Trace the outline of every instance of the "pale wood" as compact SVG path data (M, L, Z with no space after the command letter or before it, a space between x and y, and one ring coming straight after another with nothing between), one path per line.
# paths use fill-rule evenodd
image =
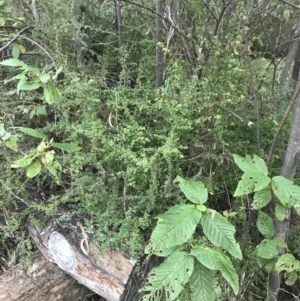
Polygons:
M54 224L50 224L42 230L29 221L28 226L30 234L40 251L48 261L55 263L65 272L70 275L80 283L87 287L94 292L108 301L123 301L127 299L127 295L131 295L131 301L134 301L137 297L137 287L130 292L126 291L126 295L124 293L128 282L133 283L129 280L134 268L134 263L122 254L114 250L111 250L102 255L100 247L93 247L86 256L85 251L82 249L80 241L84 238L79 236L74 226L74 237L68 233L62 231L62 229ZM134 297L131 293L135 290Z
M76 280L66 274L56 265L49 262L39 253L34 260L32 266L28 269L24 269L19 265L12 268L0 276L0 301L55 301L59 300L66 301L81 301L86 299L86 297L92 293L90 290L83 286L78 284Z

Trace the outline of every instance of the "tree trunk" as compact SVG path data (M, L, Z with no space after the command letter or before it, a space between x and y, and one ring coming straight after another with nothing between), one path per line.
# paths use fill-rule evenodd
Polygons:
M294 95L295 103L295 108L294 115L292 123L290 135L283 165L281 172L282 176L293 181L296 170L300 153L300 95L299 91L300 83L299 81ZM280 288L281 280L281 274L273 272L269 276L269 296L268 300L271 301L278 300L278 293ZM289 211L286 216L285 220L281 221L274 219L275 231L275 237L281 237L285 241L287 237L287 233L289 225L290 211ZM279 255L283 254L284 250L279 250Z
M156 19L156 88L162 87L163 83L164 62L163 50L162 48L163 38L163 22L162 18L163 10L163 0L156 0L156 14L157 12Z
M295 58L297 51L299 43L299 41L298 37L300 33L300 20L298 20L292 40L292 41L289 48L288 54L286 58L284 68L283 68L280 80L279 87L279 96L281 97L285 95L287 90L289 87L289 81L291 77L291 73L295 62Z
M80 223L69 223L70 227L63 229L54 224L49 224L44 230L40 229L32 223L28 222L29 231L31 236L44 256L50 261L55 263L65 272L70 275L80 283L87 287L94 292L109 301L119 301L124 300L124 293L131 274L134 268L134 264L122 254L114 250L109 251L101 255L101 250L96 247L90 248L87 235ZM134 301L136 296L132 296L132 301Z
M68 301L80 301L85 300L86 297L92 293L89 289L77 283L73 278L66 275L58 266L53 264L48 261L41 255L37 255L33 262L31 268L25 270L19 265L12 268L2 275L0 277L0 301L26 301L30 300L41 301L55 301L59 300Z

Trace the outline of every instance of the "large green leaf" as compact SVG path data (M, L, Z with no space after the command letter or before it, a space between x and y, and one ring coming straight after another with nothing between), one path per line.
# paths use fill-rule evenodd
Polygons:
M235 197L248 194L254 192L258 191L266 187L271 181L271 179L262 172L257 170L257 171L253 170L252 171L248 171L243 174L242 178L239 182L234 194Z
M81 148L81 147L75 144L69 143L61 143L53 142L52 145L53 146L62 150L64 150L70 152L76 152L82 149Z
M201 217L202 213L197 209L195 205L185 204L179 204L171 208L163 214L158 216L158 221L156 226L152 233L149 243L145 251L147 253L156 253L162 251L162 252L171 247L185 243L192 236Z
M274 232L275 232L273 220L265 213L259 210L256 224L259 231L263 236L267 238L271 238L274 236Z
M164 292L166 296L165 300L171 301L176 299L193 273L194 264L194 260L192 256L189 256L184 252L179 251L174 253L169 257L163 263L157 267L153 268L150 273L146 285L140 290L148 292L146 295L141 298L141 301L155 300L154 298L156 292L162 290L164 287Z
M253 161L250 156L242 157L238 155L234 154L233 153L234 160L235 162L241 170L245 172L254 171L259 171L263 173L263 174L267 176L268 174L268 170L264 160L259 157L255 155L253 157Z
M194 270L192 275L189 281L189 284L191 292L191 297L192 301L214 301L216 297L215 292L213 277L212 271L203 265L197 260L196 262L195 260Z
M264 268L267 272L267 273L271 273L269 272L276 270L275 267L277 262L277 258L268 259L259 257L257 255L256 259L258 264L260 268Z
M38 89L41 85L41 83L40 81L36 81L28 83L26 80L26 78L22 78L18 83L17 87L17 91L19 94L19 91L24 90L29 91Z
M41 132L38 131L34 129L25 127L20 127L19 130L24 133L33 137L39 138L42 139L47 139L47 136Z
M234 237L235 231L235 227L228 222L226 218L219 213L215 211L206 211L203 215L201 220L201 224L203 228L203 232L207 237L215 246L223 248L229 252L233 256L239 259L242 259L242 255L241 250L239 245L236 241Z
M262 209L263 208L268 205L272 198L270 188L269 190L269 187L256 192L255 193L253 198L252 207L253 209L258 210Z
M179 176L175 179L179 182L179 186L181 190L190 201L197 204L204 204L207 200L208 196L208 192L207 189L204 184L200 181L185 180L185 179Z
M210 248L197 246L191 252L199 261L203 265L207 268L211 270L219 270L230 285L233 289L235 294L237 294L239 290L239 284L238 275L230 259L224 254L219 251Z
M277 176L272 178L272 182L271 183L273 191L276 196L283 205L291 207L300 202L300 187L293 184L293 182L281 176Z
M27 169L27 174L26 174L28 178L32 178L39 174L41 170L41 164L40 160L36 160L30 164Z

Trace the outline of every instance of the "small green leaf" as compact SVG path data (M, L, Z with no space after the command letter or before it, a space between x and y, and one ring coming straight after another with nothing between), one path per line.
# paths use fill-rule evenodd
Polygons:
M194 255L202 265L211 270L219 270L230 285L233 289L236 295L238 294L239 288L239 284L238 275L230 259L224 254L219 251L210 248L198 246L191 250L192 255Z
M32 109L29 115L30 120L31 119L35 116L36 112L34 108L33 111Z
M268 273L269 273L276 270L275 265L276 267L277 259L277 258L268 259L262 258L257 256L256 259L258 264L260 268L264 268L267 272Z
M179 186L181 190L190 201L197 204L203 204L207 201L208 195L207 189L204 184L200 181L198 181L186 180L179 176L175 179L179 182Z
M269 238L268 243L276 247L277 248L287 248L287 245L285 241L280 237L276 237L272 239L270 239Z
M60 185L60 179L58 174L59 173L57 172L62 170L61 166L57 161L53 161L52 164L46 165L45 166L49 172L55 179L57 184Z
M45 100L48 104L52 104L56 103L59 98L61 94L61 93L58 88L55 87L51 82L47 82L47 83L44 88L44 96Z
M200 204L202 205L198 205L196 206L199 211L204 212L205 212L207 208L205 207L207 206Z
M25 156L21 158L14 162L11 166L13 168L18 168L25 167L31 164L31 163L34 158L34 154L30 154L30 155Z
M15 136L11 136L13 137L10 137L9 141L6 142L6 146L16 152L18 151L17 138Z
M297 260L295 258L292 254L286 253L279 258L277 262L276 267L279 272L285 271L288 272L299 271L300 267L300 262Z
M5 25L6 21L6 19L2 17L0 17L0 24L1 26Z
M0 62L0 65L15 67L20 66L24 67L22 66L27 65L18 59L16 58L10 58L12 59L8 59L4 61Z
M47 136L41 132L38 131L34 129L25 127L20 127L19 130L24 133L33 137L39 138L42 139L47 139Z
M27 91L34 90L38 89L41 85L41 82L39 80L33 81L35 82L28 83L26 80L26 78L22 78L19 82L17 86L17 91L25 90Z
M65 151L72 152L76 152L81 150L82 148L75 144L69 143L60 143L54 142L51 144L52 146Z
M273 237L275 232L274 227L273 220L265 213L259 210L256 224L259 231L263 236L267 238L271 238Z
M26 174L28 178L32 178L39 174L41 170L41 164L40 160L36 160L30 164L27 169L27 174Z
M18 59L19 55L20 55L20 51L18 45L19 44L14 44L12 50L12 54L13 58Z
M174 253L169 257L161 264L157 267L153 268L150 273L146 285L140 290L142 291L149 292L139 300L143 301L147 301L152 300L156 292L164 289L165 293L168 297L168 301L172 301L176 299L183 289L185 284L188 282L193 272L194 266L194 260L192 256L189 256L183 252L179 251Z
M39 80L43 83L45 83L49 81L50 79L50 75L48 74L44 74L39 76Z
M192 301L214 301L216 296L215 297L215 293L213 277L212 271L207 268L203 265L197 260L195 263L194 267L194 271L189 281L189 285L191 290L191 297Z
M289 273L288 273L284 276L286 277L285 281L285 284L289 286L293 286L298 279L299 278L299 274L298 271L293 271Z
M267 242L269 241L265 240L257 247L256 252L257 250L257 256L262 257L260 258L270 259L274 258L279 255L278 254L277 248L273 245Z
M35 106L36 113L39 115L47 115L46 111L46 107L44 106L37 106L36 108Z
M158 216L158 221L156 226L153 231L148 245L145 250L145 253L156 253L175 246L183 244L189 240L195 231L196 227L200 220L202 214L194 205L184 204L180 204L170 208L167 212Z
M275 214L276 218L280 221L283 221L286 217L288 213L289 209L284 206L280 203L276 203L275 208Z
M239 259L242 259L242 255L241 250L239 245L236 241L234 237L235 231L235 227L228 222L226 218L219 213L215 211L207 211L204 212L201 220L201 224L203 229L203 231L206 236L215 246L223 248L229 252L233 256Z
M298 203L300 203L300 187L293 184L293 182L281 176L277 176L272 178L272 180L271 185L274 193L279 200L284 206L289 207L293 206Z
M263 208L269 204L272 198L270 189L268 188L264 188L264 189L257 191L254 195L252 204L252 208L256 210L259 210Z

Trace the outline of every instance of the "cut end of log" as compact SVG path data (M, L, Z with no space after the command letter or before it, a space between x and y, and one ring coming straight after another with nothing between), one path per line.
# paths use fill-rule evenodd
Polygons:
M50 235L48 239L48 247L51 254L53 258L59 267L67 272L69 272L73 271L76 265L76 262L75 253L73 249L65 237L59 233L55 231L50 234Z

